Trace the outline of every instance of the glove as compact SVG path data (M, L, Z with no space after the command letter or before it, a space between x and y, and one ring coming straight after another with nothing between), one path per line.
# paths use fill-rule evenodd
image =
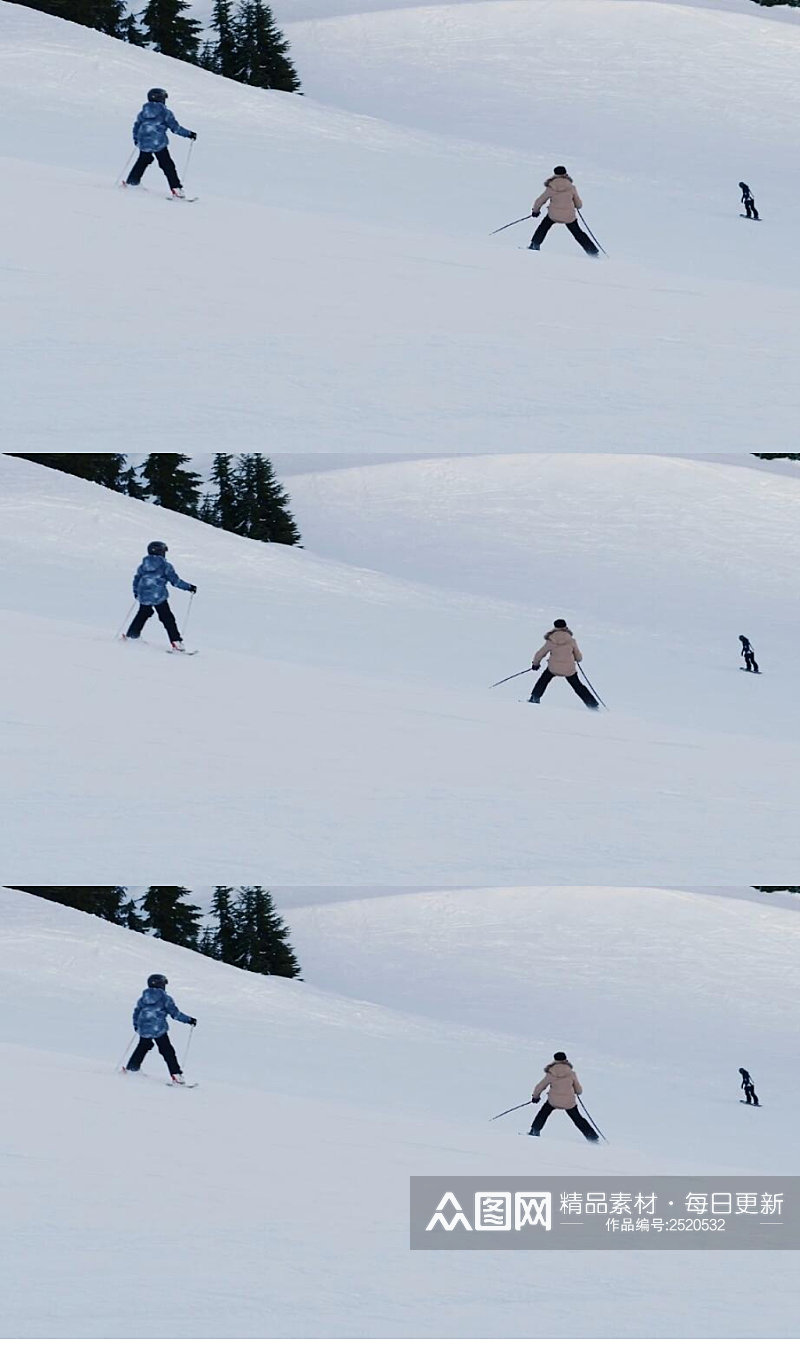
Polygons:
M189 132L189 138L194 141L196 141L197 137L197 133L192 131L193 132Z
M188 1020L189 1024L193 1027L197 1025L197 1019L192 1017L191 1016Z
M531 1100L532 1104L538 1104L540 1101L540 1097L534 1096L532 1096Z
M538 218L540 215L540 211L533 211L532 209L531 216L534 218Z
M188 588L191 593L194 594L198 591L196 585L192 584L190 584Z
M531 670L535 672L539 670L541 665L532 663L531 668Z

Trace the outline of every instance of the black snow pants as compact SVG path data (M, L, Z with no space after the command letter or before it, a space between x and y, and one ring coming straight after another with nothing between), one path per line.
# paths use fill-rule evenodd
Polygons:
M760 219L755 204L754 200L751 196L750 198L744 198L742 204L744 205L747 218L758 220Z
M166 177L171 189L180 189L182 185L178 176L177 170L167 147L153 152L147 151L141 151L126 180L129 185L135 186L139 184L146 169L152 162L155 157Z
M753 1083L745 1083L743 1086L747 1103L758 1107L759 1103Z
M529 701L538 704L551 681L555 678L565 678L587 707L591 709L596 709L600 706L590 691L581 681L577 673L570 676L555 676L549 669L545 669L540 676L532 691Z
M140 604L139 609L128 629L126 636L130 638L139 638L146 623L155 611L166 630L171 642L180 642L182 639L174 616L166 600L155 606Z
M580 1131L588 1140L596 1142L599 1137L588 1121L581 1114L577 1105L572 1108L555 1108L546 1100L540 1108L532 1123L530 1134L539 1135L544 1125L554 1110L559 1109L566 1109L566 1112Z
M760 673L753 650L746 650L742 652L746 665L746 670L756 673Z
M576 220L575 222L565 223L567 228L573 236L580 244L586 253L592 256L597 256L599 251L595 245ZM538 251L552 226L561 222L556 222L549 215L544 218L532 237L530 248Z
M181 1068L168 1034L168 1032L156 1038L141 1037L126 1067L128 1071L138 1071L147 1054L151 1051L155 1043L165 1061L171 1075L177 1075L181 1074Z

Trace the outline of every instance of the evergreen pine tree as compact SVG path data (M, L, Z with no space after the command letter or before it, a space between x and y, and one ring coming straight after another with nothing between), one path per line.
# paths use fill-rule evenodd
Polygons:
M136 468L131 466L126 470L122 476L121 485L121 490L131 497L138 500L146 500L147 493L140 481L138 475Z
M158 505L188 515L197 516L200 504L200 476L182 466L190 462L188 455L169 453L153 453L148 455L140 470L140 477L144 484L147 496Z
M214 0L210 26L217 34L217 40L213 47L214 63L210 68L222 76L238 80L241 66L237 33L237 26L232 13L230 0Z
M214 457L211 479L215 486L215 495L213 499L211 521L218 527L236 533L241 516L236 483L236 475L233 465L233 455L217 453Z
M289 498L276 480L270 461L261 454L247 454L239 457L234 482L237 499L237 521L235 532L247 538L289 545L299 544L300 535L288 506Z
M238 952L237 939L237 923L232 900L233 887L217 886L214 890L211 909L216 925L214 935L214 957L226 963L235 964Z
M126 888L122 887L59 887L37 886L19 886L15 889L88 913L117 924L124 924Z
M24 0L27 6L78 24L92 28L114 37L123 37L125 4L123 0Z
M192 63L197 63L201 24L185 14L191 7L183 0L149 0L140 17L147 42L159 53Z
M179 886L151 886L141 898L140 907L146 917L147 928L156 937L165 941L191 948L196 948L200 932L201 911L195 906L184 902L183 897L191 893L187 888Z
M293 978L299 977L300 967L289 941L289 931L276 912L271 894L258 886L239 888L234 914L236 929L236 965L241 969L261 974Z
M121 917L120 922L129 929L136 932L143 933L147 931L147 924L139 911L137 900L129 899L122 904L120 911Z
M120 36L127 42L138 47L144 47L148 44L144 33L138 26L136 16L132 11L125 18L122 24L122 30ZM132 493L128 495L136 495Z
M41 454L36 453L10 452L12 456L22 458L97 483L114 490L123 490L126 477L125 467L127 456L123 454L103 453L94 454L70 453Z
M289 44L276 25L271 8L264 0L241 0L235 19L235 31L238 71L236 78L242 82L264 88L293 92L299 92L300 82L289 55Z

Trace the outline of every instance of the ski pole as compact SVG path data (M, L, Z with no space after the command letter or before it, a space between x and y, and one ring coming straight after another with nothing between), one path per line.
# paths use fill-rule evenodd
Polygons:
M116 633L116 637L120 638L127 629L129 620L136 606L136 602L135 599L127 613L122 626Z
M608 1142L607 1138L598 1127L585 1105L582 1098L581 1099L580 1104L583 1110L583 1112L599 1136L607 1142Z
M127 1063L131 1049L137 1038L136 1034L133 1035L127 1046L122 1058L117 1065L116 1070L118 1072L122 1070L123 1066Z
M194 1030L194 1026L190 1026L190 1028L184 1060L183 1066L184 1070L188 1061Z
M195 592L190 592L190 599L187 608L183 636L185 638L194 597Z
M593 234L585 219L579 210L577 214L585 230L602 254L607 257L608 255L606 251L599 243L599 242Z
M122 170L115 180L115 183L119 183L125 180L129 167L131 164L136 153L136 146L130 154L124 165Z
M195 141L194 139L190 139L184 171L184 178L188 175L189 166Z
M489 686L491 688L497 687L501 684L522 675L530 673L532 667L527 667L526 669L504 678L505 679L500 680Z
M595 697L602 706L608 710L607 706L596 691L585 673L581 664L577 663L582 675L585 680L587 685Z
M490 236L494 234L502 231L516 224L530 219L532 213L530 213L524 217L518 219L490 232Z
M505 1115L517 1110L531 1105L531 1101L530 1099L514 1107L508 1109L491 1118L491 1121L498 1119Z

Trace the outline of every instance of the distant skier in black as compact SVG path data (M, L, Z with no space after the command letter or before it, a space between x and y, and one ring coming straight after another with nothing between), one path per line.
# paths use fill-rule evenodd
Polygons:
M745 1094L747 1104L758 1106L760 1105L753 1082L749 1073L746 1069L740 1067L739 1072L742 1078L742 1089Z
M744 635L740 634L739 639L742 646L742 656L745 661L745 669L752 673L760 673L753 649L748 638Z
M599 1137L589 1122L579 1111L577 1099L583 1090L576 1073L564 1052L560 1051L554 1054L553 1059L544 1069L544 1076L532 1091L532 1104L538 1104L544 1091L548 1090L548 1099L541 1107L533 1121L529 1134L537 1138L553 1110L564 1109L587 1140L594 1143L599 1142Z
M747 219L759 220L760 219L750 187L745 182L738 182L742 193L741 201L745 209Z

